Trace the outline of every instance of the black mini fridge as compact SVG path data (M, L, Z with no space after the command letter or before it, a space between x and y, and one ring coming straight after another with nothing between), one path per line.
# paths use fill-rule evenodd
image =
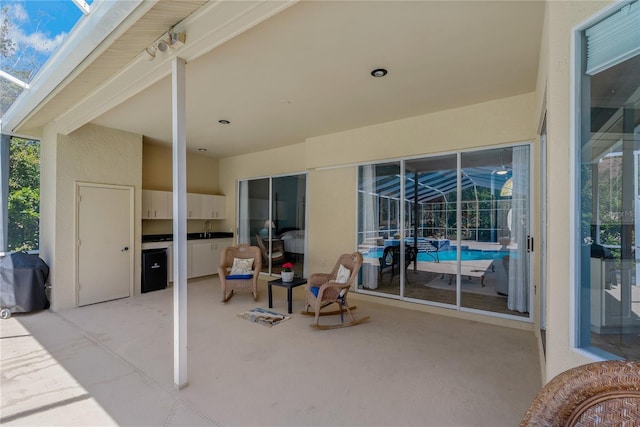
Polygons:
M142 251L142 275L141 292L144 293L167 288L167 256L166 249L150 249Z

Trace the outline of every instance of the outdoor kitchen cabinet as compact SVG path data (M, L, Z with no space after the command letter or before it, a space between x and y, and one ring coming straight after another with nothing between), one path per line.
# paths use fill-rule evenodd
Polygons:
M202 219L202 199L201 194L187 193L187 219Z
M172 219L172 193L167 191L147 190L142 190L142 219Z
M187 246L187 278L192 278L216 274L220 259L220 255L224 247L232 245L234 239L230 238L218 238L216 239L209 239L188 241ZM167 250L168 256L168 278L169 282L173 282L173 246L169 246Z
M225 196L191 193L187 193L188 219L225 219Z
M225 219L225 196L213 195L206 195L202 195L202 219Z
M219 263L219 251L217 251L217 243L211 240L209 240L202 242L194 242L189 244L192 248L190 257L188 262L191 266L191 271L189 277L197 277L215 274L217 271L217 266Z
M187 193L187 219L194 220L198 220L225 219L225 204L226 196L194 193ZM172 192L168 191L146 190L142 190L142 219L173 219L173 201Z

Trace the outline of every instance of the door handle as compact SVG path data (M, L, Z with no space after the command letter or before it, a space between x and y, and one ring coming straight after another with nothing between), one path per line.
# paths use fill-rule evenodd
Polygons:
M125 252L129 250L129 248L130 247L126 246L121 250L121 252Z

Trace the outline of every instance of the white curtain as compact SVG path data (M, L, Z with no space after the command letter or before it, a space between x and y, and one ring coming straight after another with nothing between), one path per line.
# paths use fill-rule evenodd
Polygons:
M378 209L379 197L376 193L376 174L375 165L361 166L361 181L359 184L360 195L362 198L362 209L359 213L361 226L358 244L365 244L367 238L372 238L377 236L379 220L378 215L379 211ZM361 271L362 282L368 289L376 289L378 286L378 278L377 269L370 268L366 264Z
M246 181L240 181L239 186L239 206L238 243L242 243L251 244L250 239L250 229L249 218L250 214L249 209L249 182L245 180Z
M512 199L512 219L511 240L516 243L509 260L508 283L508 309L520 312L529 312L529 262L527 248L527 238L529 234L529 181L530 177L529 146L513 147L512 156L512 180L513 184Z

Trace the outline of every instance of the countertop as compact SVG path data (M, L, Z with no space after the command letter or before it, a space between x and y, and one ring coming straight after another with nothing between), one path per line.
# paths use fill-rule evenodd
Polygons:
M208 233L187 233L187 240L217 239L222 238L233 238L234 236L232 232L212 232ZM169 242L173 241L173 234L155 234L153 235L142 235L142 243L159 242Z

